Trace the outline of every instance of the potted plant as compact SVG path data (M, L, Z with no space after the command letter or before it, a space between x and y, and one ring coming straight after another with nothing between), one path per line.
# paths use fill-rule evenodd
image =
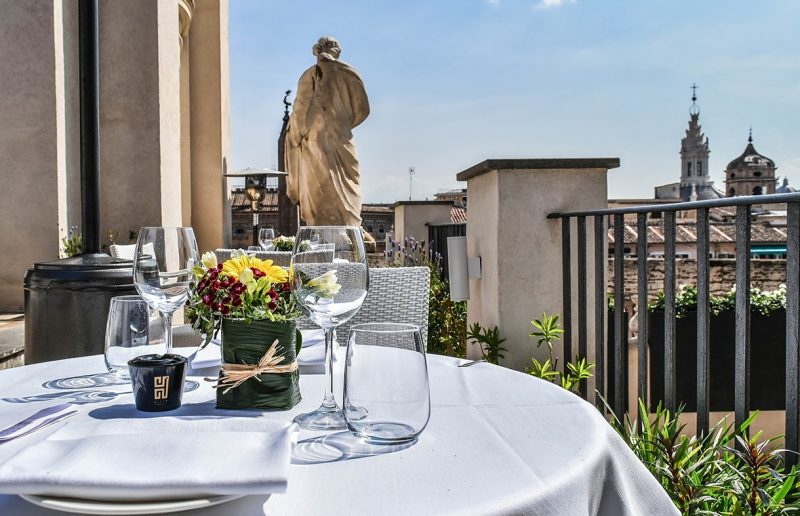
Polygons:
M785 356L785 315L786 286L782 285L774 291L763 291L757 288L750 289L751 315L751 405L754 409L771 410L784 410L784 396L775 394L785 392L784 360L779 359ZM710 407L712 411L725 411L734 409L734 372L736 331L735 314L736 292L732 290L720 296L710 296ZM685 404L687 412L696 410L697 290L694 286L684 285L677 289L675 298L676 318L676 394L679 403ZM663 398L664 380L664 295L662 291L648 307L651 389L651 409Z
M222 365L217 386L217 408L238 409L286 410L300 402L299 375L296 357L301 345L301 337L296 328L296 318L301 314L293 299L287 270L273 264L272 260L263 260L249 256L242 251L235 251L229 259L219 264L213 252L204 253L200 265L193 270L196 281L190 295L187 312L194 328L205 334L204 346L221 331Z

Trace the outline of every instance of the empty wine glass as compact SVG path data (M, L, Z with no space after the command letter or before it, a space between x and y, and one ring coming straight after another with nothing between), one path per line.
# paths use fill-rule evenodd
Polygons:
M134 284L141 297L152 307L160 311L163 316L166 338L166 353L172 353L172 315L185 305L193 278L192 269L199 261L199 255L193 229L189 227L144 227L140 229L134 255L133 274Z
M273 246L273 241L275 237L274 229L270 228L261 228L259 231L258 239L262 249L265 250L272 250Z
M332 368L333 336L336 327L350 319L361 307L368 291L369 279L366 253L360 229L356 227L332 226L301 227L297 234L291 269L293 294L302 311L325 332L325 394L321 406L315 411L297 416L294 420L301 428L319 430L345 429L345 422L341 407L337 403L333 394L333 372ZM302 252L300 243L307 239L311 242L312 238L325 247L323 252L317 249Z

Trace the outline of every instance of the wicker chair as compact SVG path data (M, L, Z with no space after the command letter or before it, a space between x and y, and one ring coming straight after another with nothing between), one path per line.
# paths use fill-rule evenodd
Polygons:
M360 310L350 320L337 327L338 341L342 345L346 344L351 325L375 322L389 322L413 324L420 327L423 340L427 347L430 271L427 267L394 267L390 268L369 268L369 292ZM302 329L318 328L315 324L305 317L298 319L298 326Z
M423 340L427 347L430 272L427 267L396 267L392 268L369 268L370 285L368 294L361 308L354 317L337 328L338 342L345 345L351 326L362 323L377 322L389 322L413 324L420 327ZM200 336L193 331L189 325L182 325L173 329L173 342L176 347L195 346L200 343ZM306 317L301 317L298 321L298 327L302 329L313 329L318 327Z

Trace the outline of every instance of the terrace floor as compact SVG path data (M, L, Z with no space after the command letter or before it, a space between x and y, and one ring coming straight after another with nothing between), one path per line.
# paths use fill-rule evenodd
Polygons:
M23 314L13 313L4 313L0 315L0 370L23 365L24 363L24 325Z

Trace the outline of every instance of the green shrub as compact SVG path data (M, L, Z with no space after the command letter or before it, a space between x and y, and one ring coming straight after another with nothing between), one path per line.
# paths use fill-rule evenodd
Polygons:
M80 254L82 251L82 235L76 226L71 226L68 230L68 234L61 239L62 249L62 254L66 257L71 257Z
M751 310L756 311L764 315L768 315L779 310L785 309L786 301L786 285L781 285L778 289L771 291L763 291L757 288L750 288L750 296ZM684 285L676 290L675 299L676 316L680 318L685 316L688 311L697 310L697 288L690 285ZM736 292L735 288L721 296L709 296L709 303L712 314L716 315L725 310L735 310ZM663 311L665 306L665 296L663 291L658 293L656 299L648 305L648 311Z
M540 363L536 358L531 358L532 365L526 371L533 376L551 382L557 383L569 391L576 392L582 380L586 380L592 377L591 369L595 366L584 359L577 360L568 360L566 364L566 372L562 373L557 368L558 360L553 355L553 343L561 338L564 332L560 326L558 314L549 315L545 312L540 319L534 319L531 323L535 329L529 336L537 338L537 348L543 344L547 344L549 358Z
M498 364L500 358L505 358L503 352L508 350L501 345L506 339L500 337L499 330L497 325L490 329L481 327L479 323L475 322L467 331L467 338L480 346L481 354L482 359L494 364Z
M386 251L387 262L391 266L427 266L430 271L429 309L428 326L428 344L427 351L430 353L461 358L466 357L467 325L467 304L463 301L451 301L450 296L449 285L444 278L441 266L441 257L423 242L410 238L405 241L404 247L392 239Z
M787 473L782 471L783 459L779 450L770 450L773 439L759 441L760 433L752 437L747 436L748 429L757 416L757 411L736 431L723 421L701 437L683 435L684 425L679 423L680 409L674 416L659 404L654 415L648 414L645 403L639 399L639 419L633 421L626 415L623 423L615 417L610 421L613 427L664 488L682 514L771 515L800 513L800 480L795 466ZM732 442L738 443L739 449L731 447Z

